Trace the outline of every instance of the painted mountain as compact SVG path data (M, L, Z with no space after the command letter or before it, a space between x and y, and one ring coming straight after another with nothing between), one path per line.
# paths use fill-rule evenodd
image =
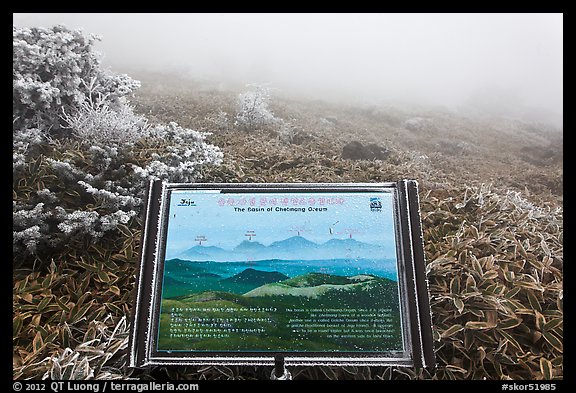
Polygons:
M178 255L177 258L193 261L233 262L265 260L315 260L348 258L349 259L383 259L394 258L395 254L394 245L387 247L365 243L352 239L333 239L321 244L313 242L301 236L294 236L283 240L274 242L267 246L256 241L244 241L229 251L220 247L198 245L190 248Z
M244 240L244 241L234 248L234 252L239 253L252 253L261 252L261 251L266 249L266 246L256 241L252 241Z

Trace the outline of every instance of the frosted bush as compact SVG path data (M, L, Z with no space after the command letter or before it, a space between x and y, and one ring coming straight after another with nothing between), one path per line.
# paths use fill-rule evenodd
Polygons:
M51 167L56 175L62 180L76 182L79 180L84 180L89 181L93 179L93 175L86 173L80 169L77 168L69 162L65 161L62 161L50 158L47 158L46 161Z
M13 214L13 224L15 227L22 226L30 226L31 223L33 227L36 222L44 220L48 215L49 217L49 213L44 212L44 203L37 203L32 209L28 210L19 210Z
M49 230L49 226L46 221L54 214L46 209L44 203L38 203L32 207L28 205L21 205L14 202L13 223L13 252L20 251L22 247L30 253L35 253L41 243L46 242L46 234Z
M39 226L35 225L25 229L22 231L13 231L13 243L15 247L13 251L18 251L17 243L23 243L28 252L35 253L38 245L39 240L43 237L43 235L40 230Z
M82 230L92 235L93 236L100 237L101 233L94 230L95 225L99 217L98 213L94 211L87 211L77 210L73 212L66 215L63 222L62 222L57 225L60 230L66 234L72 233L75 231Z
M43 200L47 203L53 203L58 201L58 196L54 193L48 189L45 188L36 192L36 195L40 198L38 199Z
M213 115L206 117L206 120L211 121L214 125L214 127L220 131L228 131L230 128L231 123L227 113L221 110L220 110L214 115Z
M46 131L53 129L60 129L63 124L60 118L63 109L66 113L71 113L82 105L89 93L104 95L111 105L121 106L121 99L136 90L141 84L126 75L115 75L100 68L100 55L93 50L93 44L101 38L95 35L84 35L81 30L71 30L62 25L49 28L18 28L13 25L13 121L16 128L33 127L41 128Z
M95 143L107 143L111 144L126 143L133 143L143 136L143 134L148 126L146 118L133 112L133 108L126 103L119 101L123 105L116 105L115 109L105 97L99 95L96 99L91 95L79 106L81 107L70 114L63 111L62 118L69 129L78 137L88 142Z
M13 176L17 174L19 172L25 169L27 164L25 155L21 153L13 153Z
M68 214L67 214L62 222L58 224L58 228L65 234L72 234L76 232L86 233L93 237L102 237L105 232L115 229L120 223L125 224L133 217L137 214L136 211L117 211L111 214L102 216L94 211L87 211L77 210Z
M204 141L210 134L180 127L177 123L172 122L167 125L159 125L150 130L149 135L168 144L160 152L152 155L152 160L144 167L133 165L134 173L141 178L146 180L153 179L163 179L173 182L194 182L200 177L199 168L205 165L219 165L222 161L223 155L219 148Z
M134 210L124 211L118 210L110 214L102 215L96 211L77 210L67 213L61 206L48 211L43 209L40 203L32 210L17 210L14 215L13 248L14 252L26 251L32 254L36 253L38 248L55 247L62 245L74 237L88 235L94 238L101 238L106 232L116 229L119 224L126 224L138 213Z
M92 165L99 169L101 173L104 172L112 166L115 161L117 161L119 154L117 146L103 146L93 145L89 147L87 152L90 156Z
M222 153L217 147L209 144L205 140L209 133L199 132L181 127L175 123L153 127L143 135L148 144L140 146L134 144L92 145L82 142L61 143L52 147L63 152L38 160L39 155L30 153L30 146L15 138L15 151L23 152L13 155L19 166L18 176L24 180L28 177L32 168L43 181L38 191L31 193L27 199L13 204L13 249L15 253L34 254L56 249L73 240L87 237L97 240L120 225L128 225L140 211L148 180L158 178L163 180L188 182L195 181L201 176L201 168L207 165L218 165L222 160ZM78 150L67 150L74 145ZM32 132L31 136L40 135Z
M36 128L31 128L27 129L23 129L16 132L13 131L13 153L23 154L27 153L30 149L46 142L44 132Z
M126 99L140 84L126 75L115 75L100 69L99 60L92 47L97 37L58 26L50 29L35 28L23 29L14 28L13 147L13 250L16 258L21 260L33 256L37 260L45 260L48 254L79 241L84 248L86 240L99 241L122 225L130 225L139 213L149 179L188 182L199 180L204 166L221 164L222 154L219 148L206 142L209 133L186 129L175 123L150 127L145 116L136 115Z
M101 217L100 220L101 230L104 232L115 229L120 224L127 224L130 220L133 217L138 213L134 210L126 211L119 210L111 214Z
M13 176L17 176L19 172L25 169L27 160L27 155L32 154L36 151L39 150L41 145L46 143L46 138L43 132L36 128L26 128L19 130L13 130Z
M133 197L110 194L104 190L99 190L91 188L89 193L95 193L106 196L105 201L98 210L83 210L79 209L68 212L61 206L53 206L60 202L54 193L46 189L38 191L37 195L52 206L47 206L43 201L30 208L30 205L14 203L13 222L13 252L26 251L34 255L40 248L44 249L58 247L72 239L87 235L93 238L101 238L106 232L116 229L119 224L127 224L137 213L133 205L141 200ZM121 208L108 214L104 212L113 210L114 206L121 206Z
M245 129L251 129L255 127L273 124L279 121L269 109L268 104L271 94L271 88L261 85L247 85L252 89L244 93L241 93L238 98L238 111L235 118L235 125Z
M104 189L100 189L96 188L89 184L83 181L78 181L78 183L85 188L88 193L93 195L97 199L102 200L104 206L107 207L117 208L124 207L133 208L141 203L141 199L130 195L122 195L118 192L112 192Z

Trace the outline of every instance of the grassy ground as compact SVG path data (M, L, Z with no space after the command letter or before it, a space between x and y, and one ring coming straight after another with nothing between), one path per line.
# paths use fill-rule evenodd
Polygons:
M236 92L220 90L205 83L178 80L174 77L134 73L144 84L133 101L137 110L153 121L175 121L185 127L214 132L209 141L221 147L225 157L222 166L205 170L205 182L378 182L411 178L419 181L426 259L433 318L437 365L435 370L371 367L298 367L291 371L296 379L379 379L402 378L425 379L534 379L563 378L563 141L561 132L511 120L466 118L438 109L357 106L275 97L270 106L274 114L290 126L292 144L273 126L247 132L233 129ZM15 378L70 377L125 378L268 379L271 368L221 366L162 368L149 371L125 370L128 322L142 223L136 220L118 235L108 236L99 243L72 243L44 268L21 267L13 271L13 366ZM342 146L354 140L383 145L392 153L385 161L341 159ZM418 117L418 128L406 121Z

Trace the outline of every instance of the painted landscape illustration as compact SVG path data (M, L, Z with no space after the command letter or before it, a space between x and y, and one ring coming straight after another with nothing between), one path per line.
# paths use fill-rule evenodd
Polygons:
M201 194L172 197L164 267L160 318L157 350L162 351L288 351L397 352L403 350L392 202L392 194L376 197L372 194L359 193L338 199L340 204L329 205L319 214L309 205L318 203L311 194L301 198L302 208L241 211L233 207L240 199L233 199L231 204L217 203L218 195ZM378 208L374 209L374 199L378 200Z

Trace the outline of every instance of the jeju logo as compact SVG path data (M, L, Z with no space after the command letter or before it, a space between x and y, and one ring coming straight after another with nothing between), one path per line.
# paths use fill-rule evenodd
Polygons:
M181 198L177 206L196 206L195 202L191 199Z
M378 197L371 197L370 200L370 210L373 211L378 211L378 212L382 210L382 206L381 199Z

